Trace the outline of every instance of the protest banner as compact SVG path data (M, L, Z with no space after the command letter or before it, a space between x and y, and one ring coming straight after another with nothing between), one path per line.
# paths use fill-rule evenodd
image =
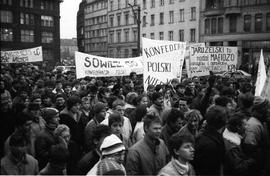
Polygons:
M200 76L204 76L209 75L209 71L211 71L214 73L219 73L227 71L231 72L236 70L238 57L238 48L236 47L211 46L210 47L192 46L191 46L190 49L189 76L189 77Z
M267 79L266 79L264 87L262 91L261 96L269 100L270 102L270 70L269 68L267 75Z
M173 78L177 78L181 79L182 69L184 58L186 46L186 42L165 41L157 40L153 40L145 38L142 38L142 43L143 47L142 50L143 54L144 76L144 89L146 90L149 84L155 85L160 84L164 84L169 83Z
M255 96L261 96L261 94L265 85L265 83L267 78L265 65L264 60L263 51L261 50L260 58L258 68L257 77L255 87Z
M21 63L38 62L43 61L42 51L42 47L41 46L39 47L32 48L20 50L5 51L1 51L1 63Z
M132 72L134 71L138 74L143 74L143 66L142 57L128 58L108 58L92 55L79 52L75 52L75 57L76 73L77 79L82 78L87 76L94 77L100 77L121 76L127 76Z
M205 43L188 43L190 44L186 44L186 48L185 57L184 56L185 60L185 64L188 77L189 78L191 78L189 66L190 64L190 48L193 47L197 47L197 46L201 47L205 47Z

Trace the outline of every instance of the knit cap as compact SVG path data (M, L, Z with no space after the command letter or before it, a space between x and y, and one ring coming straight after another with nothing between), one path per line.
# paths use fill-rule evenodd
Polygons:
M44 108L42 112L42 116L43 118L46 122L55 117L55 114L56 116L59 112L57 109L49 107L50 108Z
M105 158L101 160L97 167L97 175L126 175L126 172L124 167L123 166L112 159L108 158Z
M116 153L122 151L126 150L125 149L125 148L122 142L115 134L111 134L111 135L106 137L103 141L100 147L100 151L102 152L102 156L104 156Z

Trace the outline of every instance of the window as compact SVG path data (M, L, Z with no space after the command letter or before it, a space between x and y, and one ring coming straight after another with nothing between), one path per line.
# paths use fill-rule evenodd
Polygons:
M118 9L122 8L121 7L121 5L120 0L118 0Z
M229 32L236 32L237 18L236 16L230 16L229 21L229 26L230 24L229 28Z
M146 4L146 0L143 0L143 9L146 9L147 8Z
M191 7L191 20L196 20L196 7Z
M184 41L184 30L179 30L179 41Z
M117 31L117 42L120 43L121 43L121 31Z
M142 26L145 27L146 25L146 16L143 16L143 22Z
M169 31L169 36L168 37L170 41L173 41L173 31Z
M114 23L113 20L113 16L110 16L110 25L112 28L114 24L112 23Z
M128 7L129 0L125 0L125 7Z
M129 30L125 30L125 42L129 42Z
M262 30L262 14L256 14L255 17L255 32L261 32Z
M129 54L129 49L125 49L124 52L124 57L127 58L128 58Z
M205 34L208 35L210 34L210 19L205 19Z
M111 0L110 3L110 10L113 11L113 0Z
M169 11L169 16L170 18L169 23L174 23L174 11Z
M174 4L174 0L169 0L169 4Z
M190 42L195 42L195 29L190 29Z
M12 0L1 0L0 2L1 6L2 4L5 5L12 5Z
M41 9L43 10L44 9L49 10L53 10L54 9L53 5L54 7L54 1L45 0L41 0Z
M137 22L136 18L138 17L136 12L134 13L133 24L137 24Z
M164 32L159 32L159 38L160 40L164 40Z
M1 28L1 41L13 41L13 30L10 28Z
M154 14L152 15L151 16L151 24L149 25L154 26L155 24L155 18Z
M154 33L150 33L150 37L151 39L155 39L155 37Z
M52 43L53 41L53 33L51 32L42 32L42 43Z
M250 32L251 30L251 15L245 15L244 18L244 32Z
M223 18L218 18L218 33L223 33Z
M34 31L32 30L21 30L21 42L34 42Z
M216 18L212 18L211 21L211 34L216 34L216 26L217 28L216 22Z
M164 0L160 0L160 6L164 6Z
M137 30L133 30L133 38L134 36L133 41L137 41L138 37L137 34Z
M266 30L269 31L270 31L270 13L267 13L266 16Z
M151 0L151 8L155 8L155 0Z
M114 43L114 33L112 32L110 32L109 37L109 43Z
M125 13L125 24L128 25L129 23L129 14L127 13Z
M180 22L184 22L184 9L180 9Z
M11 11L1 10L0 13L1 11L0 15L1 13L1 23L12 23L13 21L13 15Z
M163 25L164 23L164 13L162 13L164 12L160 13L160 25Z
M143 32L142 37L146 38L146 34L144 33Z
M121 16L119 14L117 17L117 25L120 26L121 24Z
M137 0L134 0L134 5L137 5Z
M48 16L42 15L41 18L41 26L48 27L53 27L54 25L54 20L52 16Z
M20 0L20 7L33 8L33 1L35 0Z

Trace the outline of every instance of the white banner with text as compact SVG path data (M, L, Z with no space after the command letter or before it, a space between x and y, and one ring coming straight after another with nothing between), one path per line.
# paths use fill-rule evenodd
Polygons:
M2 51L1 52L1 63L23 63L34 62L38 62L43 61L42 51L42 47L41 46L39 47L32 48L20 50Z
M121 76L128 76L131 72L135 72L138 74L143 74L143 66L142 57L128 58L107 58L88 54L79 52L75 52L75 57L76 73L77 79L82 78L87 76L94 77L100 77Z
M147 89L148 85L153 84L151 85L165 84L169 83L174 78L181 79L182 69L186 47L186 43L184 42L167 41L159 40L153 40L145 38L142 38L142 45L144 71L144 89Z

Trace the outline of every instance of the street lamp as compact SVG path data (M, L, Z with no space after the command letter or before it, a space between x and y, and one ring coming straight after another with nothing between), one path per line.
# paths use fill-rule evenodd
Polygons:
M137 25L137 32L138 30L137 35L137 56L140 56L140 25L141 21L140 17L141 19L141 15L140 12L141 14L141 9L139 5L131 5L129 2L128 4L132 9L132 10L134 17L135 21L136 19ZM134 8L135 6L139 7L135 10L137 10L137 12L136 14Z

